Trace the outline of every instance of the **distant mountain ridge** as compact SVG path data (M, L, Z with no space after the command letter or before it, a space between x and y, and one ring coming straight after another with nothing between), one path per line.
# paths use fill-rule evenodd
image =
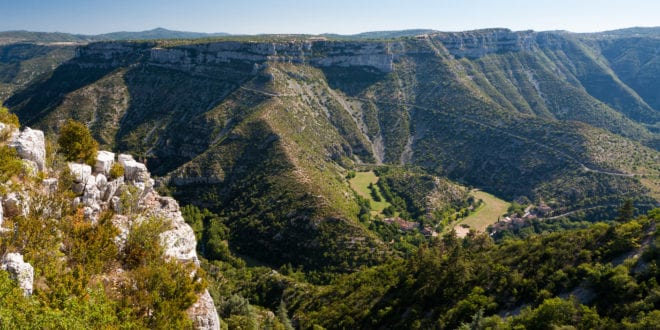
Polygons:
M227 36L231 34L225 33L207 33L179 31L169 30L161 27L150 30L135 32L121 31L95 35L88 35L53 32L12 31L8 31L0 32L0 44L12 42L42 42L46 43L59 42L78 42L82 43L98 41L123 40L182 39L194 39Z
M171 30L161 27L149 30L132 32L128 31L120 31L94 35L90 35L56 32L39 32L22 30L8 31L0 31L0 44L20 42L42 43L70 42L83 43L99 41L124 40L155 40L178 39L195 39L225 37L242 37L246 38L255 37L279 36L283 34L260 34L254 35L234 34L222 32L212 33L195 32ZM301 36L318 37L342 40L364 40L404 38L436 33L456 33L429 29L408 29L404 30L370 31L354 34L347 34L325 33L316 35L310 34L300 34ZM660 37L660 27L633 27L608 31L589 33L574 33L567 31L553 31L557 33L573 34L582 36L603 37ZM476 32L485 30L470 30L461 32Z

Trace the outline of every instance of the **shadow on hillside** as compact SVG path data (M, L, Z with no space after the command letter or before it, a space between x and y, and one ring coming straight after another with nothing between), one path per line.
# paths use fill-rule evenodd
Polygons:
M115 137L115 145L120 150L130 150L140 158L148 160L149 169L156 175L163 175L189 161L206 150L213 143L220 131L226 131L226 126L239 123L244 112L262 101L266 97L251 95L248 99L240 88L245 82L253 78L252 65L247 63L216 65L192 72L149 65L142 65L131 69L123 76L130 95L130 103L119 123L119 129Z
M332 66L330 67L320 67L326 77L328 83L331 88L340 90L346 95L355 97L361 94L366 89L377 82L382 80L387 74L368 67L348 67Z
M18 116L23 125L32 125L49 114L61 104L67 94L99 80L114 70L115 68L110 66L99 68L80 67L75 59L65 63L60 66L46 79L34 84L15 94L6 101L5 105L12 109Z

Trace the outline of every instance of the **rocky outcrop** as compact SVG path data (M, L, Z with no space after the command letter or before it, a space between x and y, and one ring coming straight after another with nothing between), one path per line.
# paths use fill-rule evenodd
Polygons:
M115 155L114 153L107 151L99 151L97 154L95 166L94 170L97 172L107 176L109 173L111 168L114 163Z
M388 43L370 43L323 41L305 41L275 42L219 42L170 48L150 48L149 60L152 64L169 66L174 64L177 69L185 69L190 70L194 66L227 63L232 61L255 62L259 63L268 61L275 62L306 63L322 67L333 66L349 67L354 66L365 66L384 72L390 72L393 68L393 62L397 48Z
M16 132L13 137L9 145L17 150L18 155L23 159L31 161L35 163L39 171L44 171L46 168L45 157L46 153L45 148L45 141L43 132L39 130L33 130L29 128L25 128L22 132Z
M194 324L196 329L205 330L215 330L220 329L220 320L215 308L212 298L207 290L205 290L198 300L187 312Z
M489 54L507 52L527 50L531 50L535 44L534 31L528 31L514 32L507 29L488 29L482 30L447 33L437 33L432 35L433 40L439 41L451 54L457 57L479 58Z
M134 160L131 155L119 154L116 161L124 167L125 176L110 181L103 172L115 161L113 153L100 151L97 156L97 161L93 171L88 165L70 163L69 167L74 176L74 189L81 186L81 196L75 198L74 204L84 206L84 213L85 217L94 221L103 209L112 208L116 213L112 221L120 232L115 241L121 250L124 245L133 222L154 216L170 223L170 229L164 232L160 236L165 256L183 262L192 262L199 267L199 260L196 253L196 240L193 230L185 221L182 215L178 204L173 198L160 196L153 188L153 182L145 165ZM200 296L198 302L189 309L188 313L198 329L219 329L220 324L217 312L208 291L204 291ZM122 192L132 195L136 207L143 211L135 219L123 214L125 205L121 198Z
M33 291L34 268L28 263L24 262L22 254L16 253L9 253L5 255L0 263L0 269L8 272L13 280L17 282L19 287L23 290L26 296L31 295Z
M120 164L124 167L124 176L126 180L131 181L142 183L149 181L150 177L149 173L145 164L135 161L132 156L124 154L120 154L118 159Z
M83 206L85 218L95 222L102 210L113 207L120 214L123 201L120 197L124 191L133 195L135 203L143 212L135 220L117 213L113 221L121 231L116 241L120 246L127 238L131 222L151 216L156 216L171 224L170 229L159 235L165 251L165 257L176 259L180 262L192 262L199 267L199 260L196 253L196 239L192 228L185 222L177 202L172 198L160 196L153 188L153 182L145 165L134 160L132 156L125 154L118 155L117 160L124 168L125 176L112 180L108 179L110 169L115 161L115 153L99 150L94 168L86 164L72 163L66 164L73 178L72 190L80 195L73 200L73 206ZM22 132L13 132L10 144L24 161L33 162L39 170L45 171L45 144L43 132L27 128ZM27 295L32 295L34 273L32 265L23 261L23 255L16 253L9 253L1 260L0 269L8 271ZM200 294L198 302L187 311L198 329L220 329L220 322L215 307L207 290ZM19 192L11 192L2 198L0 205L0 226L6 215L11 217L28 213L29 200ZM59 181L56 177L42 180L42 192L48 194L56 191ZM0 131L9 127L3 124Z

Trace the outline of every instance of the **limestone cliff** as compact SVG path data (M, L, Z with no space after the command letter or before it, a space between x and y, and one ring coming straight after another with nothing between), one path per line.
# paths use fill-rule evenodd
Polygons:
M121 232L115 240L120 250L129 234L132 224L140 222L149 217L155 217L170 224L168 229L159 235L164 251L164 257L175 259L182 263L192 263L199 267L199 260L196 253L196 240L192 229L184 220L177 202L172 198L160 196L153 188L153 182L144 164L135 161L132 156L124 154L118 155L118 161L124 169L124 176L112 178L109 170L115 161L115 153L100 151L94 168L86 164L68 163L68 169L71 173L73 184L71 188L78 196L72 201L73 207L82 207L85 218L89 221L96 222L101 212L110 209L115 211L112 221ZM57 190L59 173L46 168L46 155L44 135L42 131L26 128L22 131L14 131L10 136L9 146L16 149L26 165L35 169L27 176L35 176L37 170L50 173L52 177L42 179L41 190L33 191L28 187L9 188L15 190L0 197L0 226L5 217L13 217L26 215L34 209L31 199L40 200L49 196ZM0 262L0 268L10 273L27 295L32 294L34 271L32 265L24 261L20 253L7 253ZM213 302L207 290L199 294L198 300L188 311L189 316L198 329L219 329L220 321ZM128 205L121 197L127 198L130 194L132 213L128 216ZM1 125L0 130L14 130L11 126ZM55 210L48 209L41 211L49 214Z

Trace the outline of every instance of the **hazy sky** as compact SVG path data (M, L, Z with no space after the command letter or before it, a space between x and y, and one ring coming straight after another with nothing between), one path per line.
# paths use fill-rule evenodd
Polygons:
M161 27L176 30L203 32L227 32L237 34L280 33L302 33L317 34L326 32L348 34L368 31L425 28L447 31L455 31L494 27L505 27L514 30L567 30L575 32L590 32L637 26L660 26L660 0L417 0L330 0L326 1L260 0L70 0L0 0L0 31L10 30L53 31L88 34L96 34L117 31L138 31Z

